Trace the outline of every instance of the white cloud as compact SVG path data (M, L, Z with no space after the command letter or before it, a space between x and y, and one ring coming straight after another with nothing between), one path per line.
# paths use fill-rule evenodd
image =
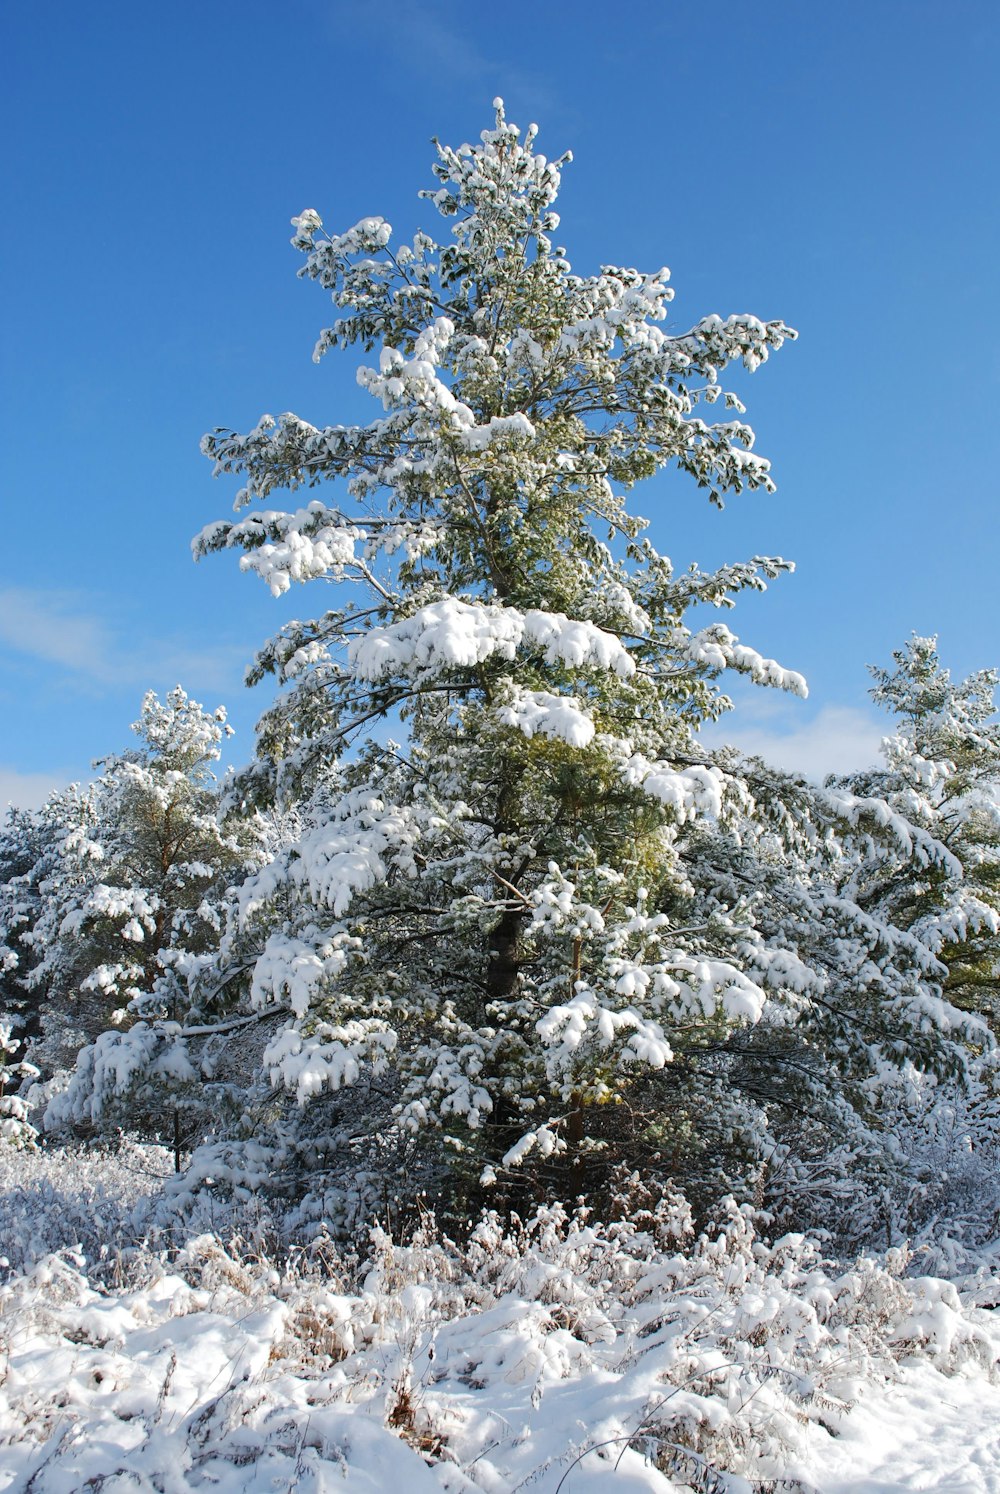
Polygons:
M71 593L38 591L27 588L0 588L0 640L16 652L82 672L95 679L104 678L108 668L108 657L112 650L107 628L99 619L81 610L78 600Z
M776 766L818 781L830 773L846 773L874 765L880 761L880 744L888 729L887 723L857 707L829 705L822 708L811 720L799 723L787 707L779 706L771 712L759 712L756 720L741 711L704 730L701 734L707 745L731 744L747 754L759 756Z
M55 667L77 684L92 688L128 687L165 689L176 683L196 683L198 690L230 689L240 681L246 656L245 649L234 646L198 647L181 638L152 635L144 638L134 628L129 638L98 611L93 599L76 592L0 586L0 643L25 660L36 660Z
M0 821L4 817L8 804L25 809L38 808L53 791L66 785L70 779L70 774L21 772L16 769L0 764Z

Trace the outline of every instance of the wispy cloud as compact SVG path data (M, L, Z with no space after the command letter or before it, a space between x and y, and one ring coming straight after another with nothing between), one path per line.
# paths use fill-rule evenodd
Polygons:
M58 665L69 671L82 673L93 679L104 679L111 671L110 656L113 650L108 630L98 618L83 611L72 594L63 592L43 592L25 588L0 588L0 640L17 653Z
M455 3L428 4L425 0L383 0L379 6L338 8L334 17L322 6L319 12L331 38L342 46L345 33L370 37L383 49L392 50L417 72L429 72L435 77L446 78L451 89L458 80L469 89L478 88L492 95L499 87L531 101L531 107L551 114L559 102L544 72L498 60L503 54L503 49L488 51L476 43L468 24L468 9Z
M453 79L459 75L471 83L491 74L495 70L484 51L473 42L467 29L458 24L450 24L439 6L431 7L414 0L388 0L378 10L377 23L380 35L412 58L414 54L434 63Z
M2 820L8 805L26 809L38 808L55 789L64 787L70 778L70 774L22 772L0 764L0 820Z
M778 767L820 782L827 774L852 772L879 762L881 740L887 733L887 723L856 707L832 705L825 706L809 721L797 722L788 707L777 706L762 719L748 720L742 712L724 719L701 733L707 745L732 744L746 754L759 756Z
M24 663L40 662L52 667L62 681L90 691L124 687L144 687L196 680L200 689L229 689L240 674L246 651L234 645L195 646L181 637L142 636L103 616L93 598L77 592L18 587L0 587L0 643Z

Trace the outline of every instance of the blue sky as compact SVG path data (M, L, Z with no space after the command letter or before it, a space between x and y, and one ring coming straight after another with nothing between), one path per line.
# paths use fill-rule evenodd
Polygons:
M866 662L883 662L911 631L939 633L943 656L957 674L1000 663L996 435L1000 388L998 146L1000 15L994 0L869 0L819 8L796 1L582 4L339 3L335 0L180 0L168 8L105 0L36 4L13 7L5 24L4 330L0 355L0 492L7 554L0 578L0 799L27 803L125 745L144 690L181 683L206 704L226 703L237 729L232 758L246 758L263 698L240 683L254 649L288 617L322 610L316 587L277 602L227 556L192 565L191 535L230 509L235 484L213 480L197 441L213 425L249 428L263 412L290 409L320 424L367 415L350 357L309 358L329 305L319 288L297 280L288 219L314 206L333 230L380 212L403 233L434 222L415 192L430 182L431 135L459 144L490 123L495 93L521 125L537 119L545 152L575 151L561 197L562 235L577 270L613 263L672 267L677 323L738 310L788 320L802 335L746 383L749 417L780 486L776 496L744 495L718 514L685 482L664 478L635 493L635 506L654 520L654 540L680 564L712 565L762 552L795 558L799 571L726 619L746 641L809 677L811 701L744 692L724 735L814 771L873 757L882 726L866 703Z

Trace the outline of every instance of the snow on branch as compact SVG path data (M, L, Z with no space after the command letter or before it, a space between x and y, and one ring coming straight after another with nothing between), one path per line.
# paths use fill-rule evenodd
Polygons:
M240 560L240 569L254 572L264 580L276 598L288 590L292 582L303 582L328 575L339 580L356 559L356 545L367 540L367 531L317 500L294 512L262 511L235 523L219 521L204 528L191 546L196 558L220 548L243 548L246 552Z
M551 1050L556 1061L551 1073L557 1073L587 1038L592 1038L601 1049L610 1049L617 1039L624 1037L626 1041L619 1054L619 1062L625 1064L646 1064L656 1070L673 1061L674 1052L659 1022L641 1016L633 1007L617 1010L601 1003L594 992L588 989L579 989L569 1002L552 1007L535 1026L544 1045Z
M74 1122L98 1122L109 1103L127 1095L138 1086L169 1082L173 1085L194 1082L198 1077L179 1029L172 1025L161 1028L140 1021L125 1032L107 1031L81 1050L69 1086L50 1100L45 1115L45 1127L52 1130Z
M623 766L622 775L627 784L638 788L674 811L677 821L682 824L698 816L718 819L722 813L722 792L725 779L721 771L713 765L695 765L679 770L662 761L649 761L640 753L634 753Z
M319 992L329 988L346 969L360 942L340 929L326 932L313 931L311 939L296 937L281 929L271 933L254 966L250 995L252 1003L262 1011L273 1010L284 1002L299 1019L306 1014Z
M563 741L573 747L586 747L593 740L596 730L593 722L574 697L557 695L545 691L525 690L514 685L510 701L498 710L497 717L502 724L517 728L529 739L537 734Z
M282 854L244 884L239 893L241 919L245 923L289 882L303 891L318 906L328 909L337 917L343 916L355 896L385 882L391 866L409 878L417 875L413 852L421 833L421 820L415 809L385 804L372 787L346 793L333 808L330 817L303 834L292 850ZM266 988L279 994L269 977Z
M939 865L951 876L961 880L963 876L962 864L944 844L894 810L886 800L874 797L860 797L839 788L826 788L819 793L834 814L848 823L852 828L860 830L870 829L886 831L904 856L913 858L919 866Z
M526 612L489 603L473 604L449 595L396 623L371 629L348 646L349 665L356 678L373 683L401 674L411 677L434 674L448 668L477 666L494 656L513 661L518 648L533 644L542 650L547 662L575 669L598 668L628 679L635 671L635 663L620 638L588 621L535 609Z
M397 1036L385 1023L373 1018L350 1021L341 1025L321 1024L315 1033L307 1036L293 1026L286 1027L271 1040L262 1057L262 1064L269 1074L272 1084L295 1094L300 1104L324 1090L334 1091L357 1082L364 1067L376 1075L383 1071L397 1043Z
M804 677L799 673L787 669L744 644L723 624L714 624L690 636L682 645L682 655L696 663L720 671L727 668L749 675L755 683L785 690L804 698L808 697L808 688Z

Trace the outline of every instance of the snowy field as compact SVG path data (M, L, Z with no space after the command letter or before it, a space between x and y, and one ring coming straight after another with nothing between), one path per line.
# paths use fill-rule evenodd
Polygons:
M162 1188L165 1153L135 1147L116 1155L4 1154L1 1238L10 1262L3 1291L3 1377L0 1389L0 1489L36 1494L288 1490L385 1490L565 1494L672 1489L883 1494L901 1490L1000 1491L1000 1331L990 1308L993 1280L985 1269L961 1285L902 1275L903 1253L840 1268L822 1263L801 1236L765 1247L738 1209L710 1234L694 1240L683 1202L673 1200L638 1220L597 1228L554 1209L513 1228L487 1217L463 1249L438 1237L430 1224L403 1248L375 1231L366 1261L342 1258L327 1242L276 1263L261 1243L226 1247L206 1231L170 1248ZM49 1248L68 1232L84 1237L86 1251Z

